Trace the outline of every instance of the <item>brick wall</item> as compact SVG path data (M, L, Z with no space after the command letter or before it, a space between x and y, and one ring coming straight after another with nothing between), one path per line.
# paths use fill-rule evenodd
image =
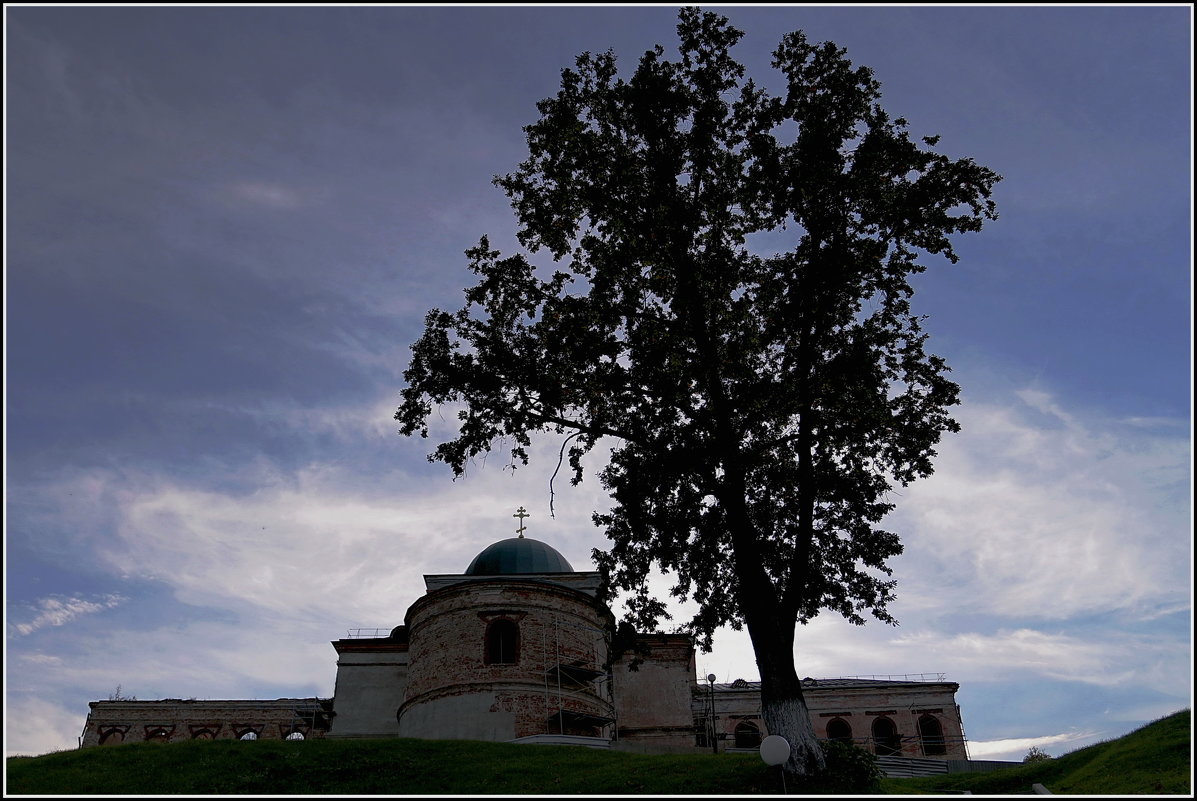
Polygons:
M610 613L584 593L556 585L508 578L498 581L465 582L430 592L412 605L407 616L410 664L399 724L401 737L469 736L468 722L459 720L464 713L492 718L478 722L475 729L494 738L510 731L510 738L558 732L562 724L548 721L560 706L569 712L602 718L611 716L605 683L577 682L563 675L560 688L552 668L559 663L598 670L606 660L606 638ZM486 642L488 626L498 621L509 621L519 628L514 662L489 663ZM595 725L565 722L566 734L597 735Z
M92 701L80 747L149 741L166 743L197 739L240 739L251 731L257 739L281 740L297 733L305 739L323 737L328 730L332 699L279 699L271 701L218 700L210 701L166 699L154 701Z
M830 739L829 724L836 719L848 725L854 743L874 753L942 759L967 759L959 708L954 701L958 684L951 682L927 682L832 679L804 683L803 693L817 737ZM750 723L762 737L768 734L761 712L759 685L747 682L742 688L724 684L716 684L713 695L715 711L714 726L720 749L735 749L737 728ZM692 706L696 728L708 726L712 699L710 687L695 685ZM893 723L893 738L883 737L888 725L879 720ZM919 720L924 718L934 721L920 731ZM937 723L939 736L923 736L935 732Z

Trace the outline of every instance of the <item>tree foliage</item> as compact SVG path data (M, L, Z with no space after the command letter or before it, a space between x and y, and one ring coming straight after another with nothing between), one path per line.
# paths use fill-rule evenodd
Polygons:
M1034 763L1046 761L1053 759L1051 755L1040 749L1036 746L1032 746L1023 758L1023 763Z
M601 440L614 446L599 478L614 504L596 518L612 545L594 555L611 593L624 593L633 623L649 629L669 611L646 587L653 568L665 568L676 580L673 595L698 601L698 613L685 624L708 647L717 627L747 625L756 649L765 700L802 697L793 665L793 626L829 609L858 624L869 614L892 623L889 559L902 551L899 537L878 525L891 509L890 488L930 474L937 441L958 427L947 411L959 398L943 359L925 351L926 334L911 307L912 280L930 254L957 261L951 239L996 217L990 191L999 177L987 168L937 152L937 137L910 138L906 121L882 110L879 82L832 43L811 44L801 31L785 35L772 57L785 89L775 96L748 79L730 51L743 34L718 15L684 8L678 26L680 61L668 60L661 45L645 53L629 79L620 78L614 53L583 54L561 74L561 91L537 105L541 117L526 128L529 156L513 173L494 179L512 200L520 243L531 253L546 251L556 264L547 275L522 254L503 256L484 238L466 254L478 279L458 312L431 311L413 351L397 419L404 434L428 435L427 420L436 404L461 404L460 429L429 454L460 474L470 459L508 441L513 459L525 464L533 432L560 434L575 484L583 479L585 459Z

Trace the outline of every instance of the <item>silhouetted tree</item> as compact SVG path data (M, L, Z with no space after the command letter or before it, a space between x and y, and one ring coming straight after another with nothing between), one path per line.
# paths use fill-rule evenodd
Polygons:
M902 552L898 536L876 526L891 509L890 486L928 475L941 433L959 429L947 411L959 398L942 359L924 351L926 336L910 305L912 277L926 253L957 260L949 238L997 217L989 194L1000 176L968 159L954 160L934 151L937 136L911 141L905 120L888 117L871 70L853 66L833 43L812 45L801 31L784 35L772 61L785 80L785 94L774 97L748 79L729 51L743 35L720 16L689 8L679 14L680 61L667 61L660 45L644 54L629 81L618 77L614 53L581 55L562 75L558 95L539 103L540 120L526 127L529 156L516 172L494 179L512 200L524 248L550 252L558 267L544 278L523 255L501 256L485 238L466 255L479 280L458 312L431 311L413 351L397 419L403 433L425 435L434 404L461 403L460 429L429 455L460 474L469 459L506 440L514 460L525 464L532 431L563 433L574 484L583 479L583 459L601 439L615 445L600 478L614 501L610 513L594 515L613 545L593 554L611 593L628 592L629 618L644 631L670 615L645 584L654 563L677 577L672 595L697 601L699 611L687 625L707 650L718 626L748 627L760 672L763 716L769 732L784 735L794 747L787 771L808 775L824 765L795 670L794 629L827 608L860 625L866 612L887 623L894 584L885 560Z
M1032 746L1022 760L1025 763L1034 763L1046 761L1053 759L1051 755L1043 751L1036 746Z

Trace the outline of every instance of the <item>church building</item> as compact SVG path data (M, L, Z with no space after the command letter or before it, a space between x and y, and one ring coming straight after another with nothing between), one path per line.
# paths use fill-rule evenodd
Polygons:
M356 631L331 643L337 654L336 683L332 699L279 699L275 701L93 701L80 746L153 739L163 742L191 739L421 738L569 744L653 753L692 753L755 750L767 732L761 713L759 681L718 682L696 676L695 641L683 634L640 634L616 650L614 614L597 597L599 573L575 570L559 552L544 542L524 537L521 508L519 536L498 541L481 551L461 573L425 575L426 593L409 606L403 622L389 631ZM912 676L804 679L804 696L818 737L851 741L879 755L951 760L967 760L963 727L955 696L959 686L936 673Z

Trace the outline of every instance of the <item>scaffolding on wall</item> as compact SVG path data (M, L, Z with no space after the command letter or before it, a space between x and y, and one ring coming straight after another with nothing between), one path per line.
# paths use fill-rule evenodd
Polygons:
M614 738L616 718L612 678L609 667L600 663L595 653L588 659L565 660L562 653L561 628L565 627L597 634L606 642L607 632L597 627L566 621L555 615L553 619L553 644L550 652L547 627L542 627L542 652L544 669L546 733L564 735L567 726L596 728L603 737L605 728L612 726L609 738ZM568 690L578 690L592 695L595 700L607 707L608 715L600 715L566 707L564 691Z
M319 698L304 699L292 708L292 720L290 724L290 734L300 732L306 740L311 732L320 731L327 732L331 726L331 711Z

